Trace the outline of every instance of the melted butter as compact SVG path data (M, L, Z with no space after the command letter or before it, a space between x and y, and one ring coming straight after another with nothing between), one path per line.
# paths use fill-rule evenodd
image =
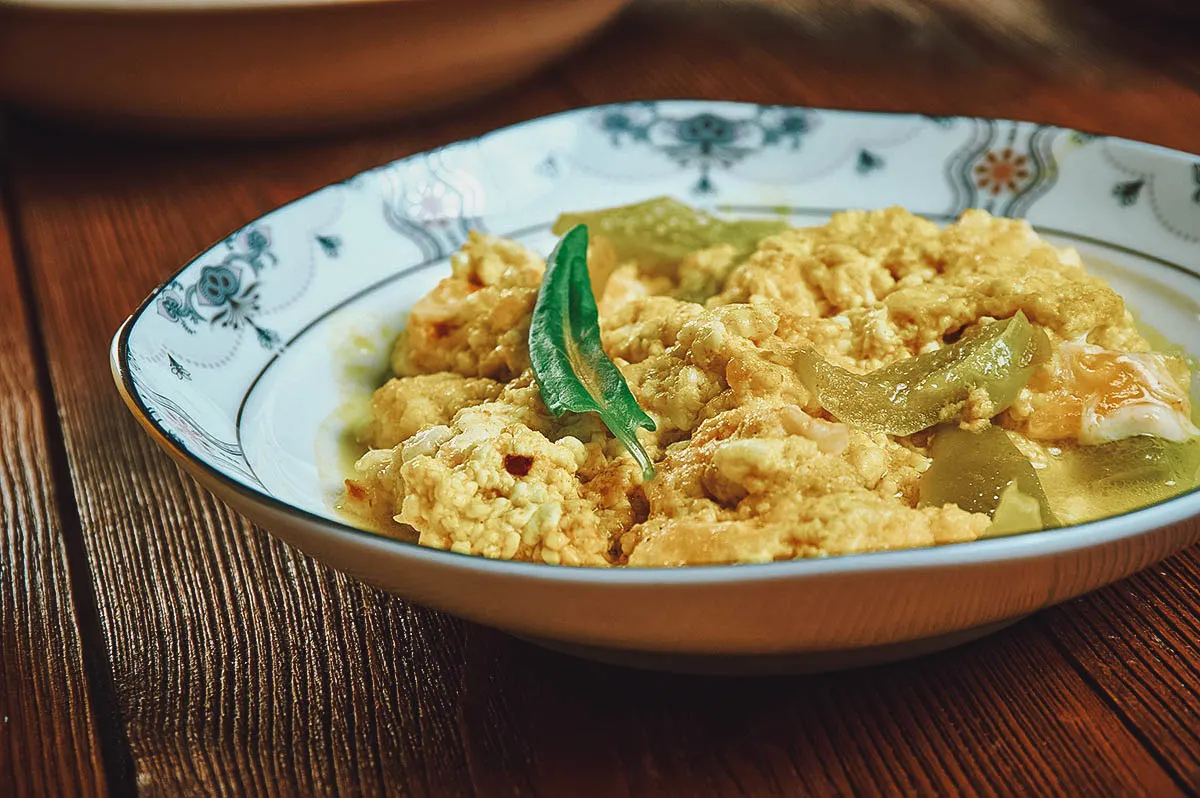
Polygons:
M1149 344L1153 351L1176 355L1183 357L1194 376L1200 369L1200 358L1190 352L1182 345L1174 342L1144 320L1137 311L1131 308L1127 308L1133 317L1136 329Z
M1002 490L989 527L981 536L985 538L1009 536L1044 529L1040 503L1038 499L1023 493L1014 480Z
M1155 328L1143 320L1135 310L1129 309L1138 331L1146 340L1154 351L1177 355L1183 358L1187 364L1192 377L1192 385L1188 387L1191 400L1191 420L1194 425L1200 426L1200 398L1197 394L1197 387L1200 383L1200 358L1181 345L1170 340Z

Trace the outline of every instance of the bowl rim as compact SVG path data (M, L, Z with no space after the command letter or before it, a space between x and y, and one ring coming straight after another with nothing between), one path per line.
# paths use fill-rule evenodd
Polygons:
M210 248L203 248L154 288L117 329L110 346L110 366L117 389L129 410L157 444L199 482L210 481L269 512L283 515L316 531L352 543L432 565L492 574L531 577L541 581L598 585L689 586L986 565L1058 556L1131 539L1200 515L1200 487L1124 513L1061 528L951 544L756 563L639 567L578 567L498 559L431 548L334 520L298 507L222 473L173 440L154 419L137 390L129 364L129 336L133 326L161 292ZM531 118L442 145L435 149L473 142L485 136L568 115L626 105L622 102L578 107ZM921 115L917 112L870 111L805 106L779 106L787 108L888 117ZM1124 145L1193 159L1199 156L1162 146L1116 137L1107 137ZM1200 273L1133 249L1128 252L1170 266L1200 283ZM308 199L328 187L323 186L255 217L260 218ZM352 175L352 179L429 152L419 151ZM675 98L655 102L710 102L751 106L737 101ZM955 119L1013 120L984 117L951 116ZM355 2L404 2L408 0L351 0ZM1118 245L1100 241L1106 246L1124 249ZM379 289L374 284L361 293ZM327 0L300 0L317 3Z

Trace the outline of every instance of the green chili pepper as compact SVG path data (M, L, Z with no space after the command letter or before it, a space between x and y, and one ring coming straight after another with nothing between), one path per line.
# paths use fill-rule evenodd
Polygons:
M991 426L979 434L964 430L955 425L947 425L936 432L931 449L932 465L922 474L919 484L919 506L941 506L953 503L966 511L992 515L996 536L1059 526L1059 521L1052 511L1036 471L1001 427ZM1033 523L1038 513L1029 512L1030 499L1040 511L1040 523ZM1002 512L1002 506L1009 508L1009 513Z
M613 244L620 258L636 260L642 268L650 270L674 265L690 252L725 242L734 247L735 257L741 258L753 252L761 239L787 229L787 224L781 220L748 220L726 221L667 197L661 197L636 204L589 212L562 214L556 222L552 231L560 235L575 225L585 224L597 235L602 235Z
M995 415L1011 405L1038 365L1047 360L1049 344L1044 332L1030 323L1021 311L1009 320L988 323L950 346L889 365L861 376L830 364L813 351L802 350L793 362L797 373L821 406L840 421L865 429L903 437L959 416L972 389L981 388L987 391Z
M591 287L587 265L588 229L583 225L576 225L563 236L548 259L542 285L533 312L528 342L531 363L544 404L556 418L567 412L595 412L641 466L644 480L653 479L654 471L649 456L636 437L636 428L655 429L655 422L638 404L619 370L602 348L596 301Z

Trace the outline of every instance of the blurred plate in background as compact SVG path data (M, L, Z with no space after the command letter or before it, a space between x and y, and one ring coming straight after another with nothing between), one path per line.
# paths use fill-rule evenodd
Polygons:
M52 115L81 119L111 127L195 134L244 135L315 131L435 109L490 92L525 77L559 56L607 22L628 0L182 0L0 0L0 98Z

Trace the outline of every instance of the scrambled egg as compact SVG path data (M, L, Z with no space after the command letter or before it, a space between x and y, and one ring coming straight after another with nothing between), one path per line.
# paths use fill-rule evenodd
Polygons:
M991 518L952 506L918 507L918 480L930 464L927 434L898 438L851 429L818 406L791 367L790 353L808 346L836 365L860 373L942 347L986 319L1008 318L1021 311L1048 334L1055 353L1006 412L991 419L985 392L967 402L963 425L1002 424L1033 454L1045 441L1091 443L1143 433L1179 440L1191 434L1187 365L1173 356L1151 352L1116 292L1086 272L1076 252L1049 246L1025 223L970 210L946 229L896 208L839 214L822 227L789 230L762 240L754 253L739 261L727 244L688 254L675 273L643 273L598 238L589 251L589 268L600 310L603 345L658 428L638 436L656 464L657 477L647 483L632 458L593 414L551 417L532 377L526 339L545 263L518 243L475 232L452 260L452 274L415 305L393 355L394 378L375 393L368 446L347 486L347 508L394 536L415 535L422 545L488 557L585 566L651 566L770 561L971 541L986 533Z

